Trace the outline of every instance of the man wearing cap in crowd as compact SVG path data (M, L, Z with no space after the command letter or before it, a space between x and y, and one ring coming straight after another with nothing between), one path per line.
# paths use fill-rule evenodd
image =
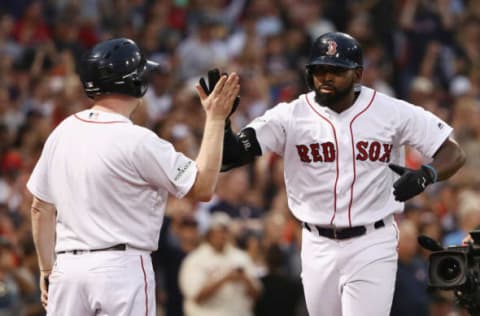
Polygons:
M179 281L184 297L184 311L186 316L222 316L226 315L233 316L246 316L253 315L253 308L254 302L260 291L260 283L254 277L254 266L247 254L230 243L230 229L231 219L226 213L218 212L212 215L204 240L200 246L186 257L181 267Z

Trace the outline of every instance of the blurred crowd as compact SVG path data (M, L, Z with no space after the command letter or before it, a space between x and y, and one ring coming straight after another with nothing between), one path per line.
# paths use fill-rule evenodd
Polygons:
M432 111L454 127L454 137L467 153L467 165L448 182L431 185L426 192L407 203L405 213L396 217L400 227L399 264L395 296L391 315L436 316L465 314L454 306L452 292L426 292L428 252L417 246L416 235L426 234L446 246L460 244L468 232L480 224L480 0L4 0L0 2L0 316L44 316L39 300L38 272L30 225L30 196L24 185L50 131L65 117L93 104L85 95L77 74L82 54L101 40L117 37L133 38L148 56L161 64L161 69L152 75L150 88L133 119L136 123L150 128L191 158L195 158L201 137L204 114L194 88L199 78L215 66L226 72L237 71L241 78L241 103L231 122L236 130L279 102L289 101L305 91L304 68L312 41L325 32L336 30L351 34L362 44L365 64L363 83L381 92L404 99ZM159 243L159 251L153 254L157 283L157 302L160 316L231 315L306 316L301 286L299 256L301 225L290 214L286 200L281 157L265 154L251 166L236 169L221 175L215 198L207 203L170 199ZM428 160L409 148L406 163L415 168Z

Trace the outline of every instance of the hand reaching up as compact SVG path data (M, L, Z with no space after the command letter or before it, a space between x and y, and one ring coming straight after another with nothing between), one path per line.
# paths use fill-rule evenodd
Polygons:
M220 119L227 120L228 118L234 110L234 106L238 106L238 95L240 87L239 84L239 77L235 72L228 75L224 74L219 77L213 76L209 73L209 88L202 79L196 87L199 96L203 107L207 114L207 115L214 119Z

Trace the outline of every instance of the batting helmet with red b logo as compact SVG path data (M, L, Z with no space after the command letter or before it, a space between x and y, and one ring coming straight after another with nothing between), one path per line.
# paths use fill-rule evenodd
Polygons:
M363 56L361 47L357 40L351 36L347 34L339 32L330 32L322 35L316 39L312 46L308 63L306 64L307 80L309 87L312 87L311 69L317 65L326 65L350 69L361 68L363 67Z

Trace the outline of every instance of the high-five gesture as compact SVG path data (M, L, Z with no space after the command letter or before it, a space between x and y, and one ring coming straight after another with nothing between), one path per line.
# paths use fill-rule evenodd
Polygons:
M203 77L199 80L199 84L204 91L205 91L207 95L210 95L219 81L221 77L220 72L219 70L215 68L208 71L207 77L207 81ZM226 128L228 128L230 124L230 117L236 110L239 104L240 100L240 96L237 94L233 102L232 108L230 112L226 118ZM224 73L223 75L225 76L228 74Z
M229 75L222 75L211 91L205 91L205 88L199 83L196 87L198 93L202 104L208 116L214 119L218 118L224 120L228 117L231 112L235 99L238 95L240 87L239 84L239 78L236 73L232 73Z

